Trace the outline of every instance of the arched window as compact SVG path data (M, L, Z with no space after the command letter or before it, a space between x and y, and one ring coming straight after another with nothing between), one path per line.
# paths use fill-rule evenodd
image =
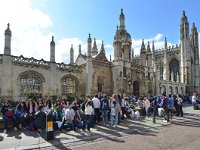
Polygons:
M42 79L37 75L31 72L27 72L25 73L20 76L19 83L20 91L20 95L33 95L31 94L38 95L36 94L40 95L42 92Z
M178 87L175 87L175 94L179 94L178 91Z
M140 94L140 86L138 82L136 81L134 81L133 84L133 93L135 96L139 96Z
M74 79L71 77L67 77L69 76L65 77L64 77L61 82L63 82L61 84L62 88L61 86L62 91L62 95L71 94L75 94L76 92L76 83L75 79Z
M169 94L173 95L171 94L173 94L173 90L171 85L169 88Z
M180 73L179 72L180 67L179 69L179 61L176 59L172 59L169 64L169 67L170 73L169 77L171 81L175 81L175 82L180 80L176 78L179 77Z

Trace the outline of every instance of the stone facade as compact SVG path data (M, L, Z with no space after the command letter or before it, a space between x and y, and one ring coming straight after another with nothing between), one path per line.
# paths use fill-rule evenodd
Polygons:
M88 42L87 55L83 55L81 52L81 45L79 45L79 55L74 63L74 50L72 44L70 51L70 64L58 63L55 62L55 47L54 36L50 44L50 61L38 60L33 58L26 58L22 56L11 56L11 37L12 33L10 30L9 23L5 33L5 43L4 54L0 54L0 97L12 97L12 99L17 100L25 98L31 95L36 96L48 96L65 97L69 95L79 96L92 95L99 92L108 94L117 93L123 94L126 93L131 93L137 95L149 94L152 95L158 95L165 91L168 94L186 94L191 95L192 92L200 93L199 68L199 56L198 33L194 23L192 27L191 34L189 32L189 24L184 11L183 13L180 25L180 44L170 47L167 46L167 40L165 37L164 47L163 49L155 50L154 41L151 47L149 41L146 47L143 39L139 56L134 56L134 52L132 48L132 41L131 36L126 29L125 24L125 16L122 9L119 18L120 24L116 31L113 42L114 52L114 57L113 61L107 59L103 43L102 41L101 49L98 51L95 38L92 47L92 41L90 33L87 42Z

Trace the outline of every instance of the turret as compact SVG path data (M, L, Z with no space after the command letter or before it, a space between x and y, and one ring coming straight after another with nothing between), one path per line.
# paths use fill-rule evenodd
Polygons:
M152 50L154 53L155 49L154 40L152 43Z
M147 51L147 52L151 52L149 41L148 40Z
M4 52L5 55L11 55L11 40L12 32L10 30L10 26L9 28L10 24L8 22L7 27L7 29L5 31L5 39Z
M120 30L125 29L125 16L123 12L123 9L121 9L120 20Z
M93 47L91 53L92 57L93 56L98 54L97 44L96 43L96 39L94 37Z
M54 36L52 36L52 39L50 43L50 62L55 62L55 47Z
M185 14L185 11L183 11L183 14L181 19L180 30L180 39L183 40L188 40L189 38L189 25L187 17Z
M71 45L70 52L70 64L73 64L74 62L74 52L73 45Z
M143 38L140 52L141 60L141 64L142 66L146 66L146 58L147 60L146 54L146 50L144 42L144 40Z
M105 50L103 40L101 46L100 52L101 50L104 54L105 52Z
M166 51L167 48L167 38L165 36L165 42L164 45Z
M89 34L88 40L87 43L88 41L87 45L88 43L87 47L88 53L88 57L91 57L91 53L92 41L90 33Z
M79 45L79 55L81 55L81 45Z

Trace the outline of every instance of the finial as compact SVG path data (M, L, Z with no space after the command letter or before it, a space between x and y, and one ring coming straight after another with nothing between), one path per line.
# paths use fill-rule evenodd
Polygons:
M117 28L116 26L117 30L117 32L119 28L117 24Z
M89 38L91 38L91 34L89 32Z
M183 16L185 16L185 10L183 10Z
M71 48L73 48L73 44L71 44Z
M123 9L121 7L121 13L123 13Z
M7 27L8 30L10 25L10 24L8 22Z
M54 41L54 36L52 36L52 41Z

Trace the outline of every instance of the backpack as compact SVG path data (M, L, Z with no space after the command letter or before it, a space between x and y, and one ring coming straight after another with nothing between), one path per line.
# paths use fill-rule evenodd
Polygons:
M103 100L102 102L102 106L101 109L104 110L108 110L108 102L105 101L107 100Z
M120 112L121 110L121 106L119 102L120 101L116 101L116 103L115 108L117 112Z

